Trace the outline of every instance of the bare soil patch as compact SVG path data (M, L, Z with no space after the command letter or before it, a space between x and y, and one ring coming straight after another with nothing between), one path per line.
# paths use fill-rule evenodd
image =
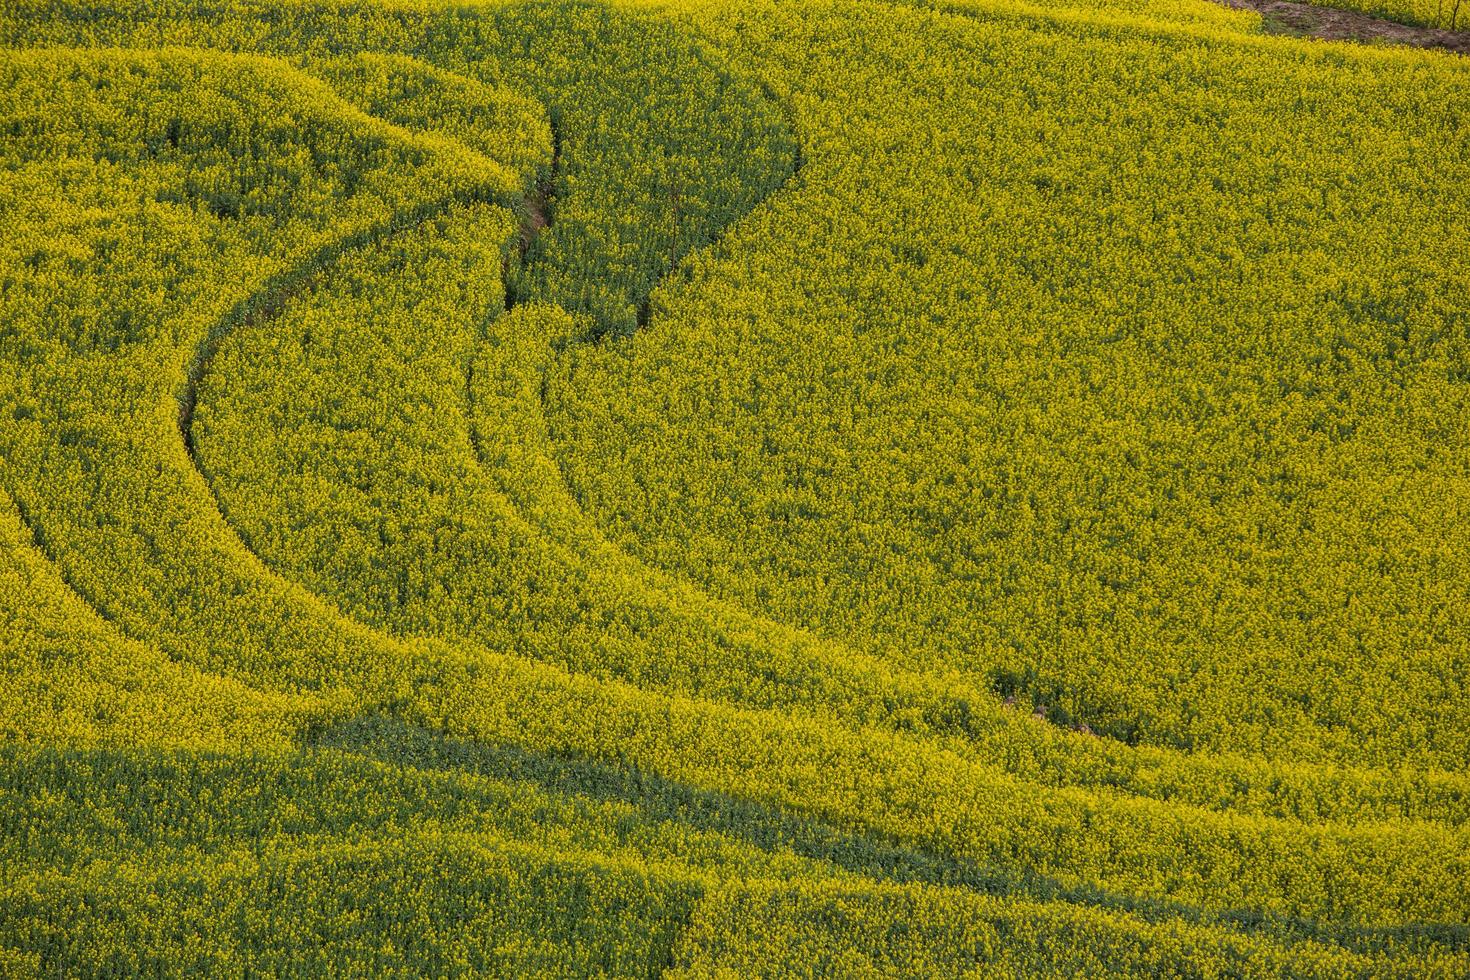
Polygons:
M1289 0L1217 0L1230 8L1259 11L1263 18L1265 30L1269 33L1372 44L1393 44L1443 50L1470 56L1470 32L1412 26L1354 11Z

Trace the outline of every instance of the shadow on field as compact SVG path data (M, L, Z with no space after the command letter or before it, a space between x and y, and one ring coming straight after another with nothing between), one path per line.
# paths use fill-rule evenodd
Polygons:
M312 736L309 746L353 753L393 766L530 783L552 793L628 804L649 822L670 822L739 840L766 851L796 854L883 882L964 888L982 894L1062 902L1130 915L1151 922L1178 920L1270 936L1280 941L1326 943L1359 953L1387 950L1470 951L1470 927L1429 923L1387 927L1359 926L1283 918L1246 910L1213 913L1182 904L1065 885L1052 878L1018 869L999 868L933 852L872 833L852 833L817 819L720 793L693 788L630 765L587 759L538 754L511 744L490 745L456 739L389 718L369 717L341 724Z

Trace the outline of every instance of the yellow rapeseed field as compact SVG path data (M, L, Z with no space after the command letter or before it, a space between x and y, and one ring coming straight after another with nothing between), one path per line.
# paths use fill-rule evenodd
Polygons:
M1258 18L1201 0L10 0L0 15L0 976L1470 977L1470 238L1470 63L1447 54L1268 37ZM1448 27L1444 8L1391 14Z

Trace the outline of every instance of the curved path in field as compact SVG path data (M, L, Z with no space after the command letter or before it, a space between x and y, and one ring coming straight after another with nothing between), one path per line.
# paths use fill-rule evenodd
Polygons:
M221 345L233 332L277 315L289 301L309 292L328 275L334 262L346 252L365 247L418 227L457 205L492 199L493 194L470 192L419 206L347 237L331 241L319 247L303 260L273 277L254 293L243 300L215 324L197 347L188 369L179 397L179 429L188 455L198 469L193 429L200 385Z

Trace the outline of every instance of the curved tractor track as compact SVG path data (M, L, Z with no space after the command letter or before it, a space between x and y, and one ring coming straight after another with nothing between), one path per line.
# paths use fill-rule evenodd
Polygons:
M179 429L187 454L198 470L193 424L197 408L199 387L222 343L235 331L272 318L291 300L308 293L330 274L333 264L346 252L376 244L423 225L458 205L491 200L493 195L470 192L424 205L369 227L357 233L321 246L300 262L273 277L257 291L239 303L209 331L192 358L179 397Z
M511 198L482 188L465 191L419 205L345 237L321 245L297 263L279 273L229 311L212 328L196 348L179 395L178 427L187 456L209 493L214 507L241 545L264 566L272 565L233 521L209 471L202 465L196 442L195 424L201 387L223 345L236 331L264 325L282 314L292 304L329 281L340 261L348 254L392 241L452 212L457 207L477 203L499 204L519 216L519 225L501 268L504 310L493 318L498 320L529 303L544 302L533 292L527 296L517 289L517 274L524 272L537 239L551 231L557 218L556 188L565 177L564 136L554 114L550 121L551 156L549 168L521 196ZM615 553L617 561L631 564L641 579L651 576L656 588L694 594L724 617L751 618L750 612L709 596L695 585L644 564L606 540L586 514L560 463L549 454L545 460L554 471L566 498L599 544L596 550ZM643 295L635 296L638 328L646 325L650 312L650 297L692 252L715 245L725 229L719 229L670 258L670 264L659 272ZM464 392L469 444L483 473L493 473L475 424L474 357L465 362ZM547 338L548 356L557 357L568 343L600 343L611 333L594 321L591 328L561 339ZM798 143L790 168L782 181L753 203L756 207L778 191L789 190L799 177L805 161ZM559 535L519 504L513 505L526 521L554 539ZM761 94L780 108L784 119L794 132L789 110L763 82ZM544 414L546 391L543 368L537 370L544 378L536 388L536 408ZM330 594L317 597L335 606ZM779 624L768 623L766 627L785 631Z

